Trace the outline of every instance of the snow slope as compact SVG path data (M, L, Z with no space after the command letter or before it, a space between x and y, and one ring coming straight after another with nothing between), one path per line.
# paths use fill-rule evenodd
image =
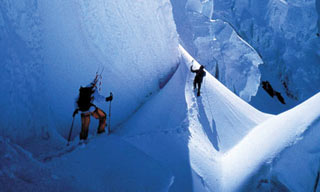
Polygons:
M148 102L121 127L116 132L124 139L172 170L175 180L169 191L268 191L272 190L281 191L307 191L314 187L319 164L319 149L318 145L320 110L319 94L294 109L276 116L266 115L256 110L235 95L210 75L205 78L201 97L197 98L192 90L192 77L188 69L193 58L180 47L183 59L176 74L165 88Z
M1 62L0 89L0 177L0 188L6 191L213 191L250 191L273 190L310 191L314 186L319 168L319 94L297 107L277 116L268 115L257 110L238 97L208 73L203 82L201 97L196 97L192 87L194 75L188 70L193 59L182 47L178 47L178 40L169 0L151 1L100 1L48 1L26 0L16 1L2 0L0 6L0 58ZM71 116L79 86L88 84L93 78L98 68L103 69L102 94L106 95L112 90L116 96L112 104L112 123L115 135L94 136L96 121L91 125L89 142L85 147L77 145L81 121L76 117L71 148L65 148L66 137L71 121ZM216 50L230 51L223 58L234 53L233 44L242 48L253 60L237 55L249 63L260 60L256 52L237 35L227 23L217 22L215 36L222 35L219 43L231 49L222 49L218 46ZM284 20L270 20L270 26L283 26L280 22L289 23L286 29L291 30L292 15L298 12L300 3L294 2L275 1L262 1L261 10L266 4L270 9L268 13L288 13ZM208 29L206 23L214 11L207 6L214 1L194 1L189 1L188 9L203 14L194 20L206 18L199 26L199 35ZM305 55L298 51L298 58L291 57L294 52L280 49L288 61L317 61L318 53L311 51ZM318 48L318 40L298 30L298 39L304 48ZM219 1L214 8L236 6L236 13L247 13L241 3L230 1ZM205 34L196 40L198 47L205 45L210 49L211 37ZM308 10L313 10L313 1L306 1L308 9L301 14L306 19ZM251 28L250 21L245 14L241 18L248 22L242 22L244 29ZM269 44L268 39L262 39L268 45L273 45L277 39ZM291 12L277 12L278 7L281 11L290 8ZM293 38L296 34L286 33L286 37ZM316 32L312 22L310 33ZM297 85L301 88L308 78ZM259 104L273 104L259 100ZM106 111L107 103L100 105ZM307 71L313 71L313 63ZM299 73L293 80L300 79ZM268 50L267 56L274 56ZM194 60L195 68L200 66ZM312 13L311 21L316 21ZM287 46L297 46L295 42ZM251 1L254 8L258 5ZM203 51L198 54L207 55ZM220 33L225 30L229 33Z
M320 123L320 92L307 101L292 109L269 119L256 127L237 145L225 154L222 158L223 191L237 191L241 190L246 191L250 189L250 191L268 190L275 189L279 191L312 191L316 180L316 176L319 170L319 163L320 153L319 149Z
M43 154L37 158L45 161L40 162L31 155L27 158L18 156L13 159L21 158L23 162L28 161L34 161L34 166L22 164L20 165L33 167L42 166L50 171L46 177L47 184L41 186L45 188L54 188L55 185L75 191L214 191L220 188L221 179L220 158L221 154L233 146L243 138L251 128L271 117L256 110L234 94L208 73L202 89L202 96L197 99L192 88L192 81L194 77L189 70L189 66L193 59L181 46L181 59L179 68L167 85L157 94L152 97L127 121L115 130L114 135L90 136L88 144L83 148L79 146L74 149L63 148L52 153ZM15 167L15 162L12 160L8 162L8 167ZM27 180L33 176L27 172L24 176ZM76 139L71 143L75 147L80 140ZM24 186L16 180L13 181L19 187ZM9 190L17 189L16 185L9 188ZM9 175L2 180L10 180ZM198 63L194 61L195 67L199 67ZM8 175L15 172L9 170Z
M55 174L50 168L34 159L31 154L19 146L11 142L10 140L0 137L0 185L1 191L11 192L20 191L76 191L76 187L66 181L67 177L62 177L58 178Z
M119 191L167 191L174 180L171 172L154 160L125 142L121 138L114 136L94 137L86 147L82 147L75 143L75 147L70 148L63 153L57 152L56 155L50 155L44 158L44 162L36 160L31 154L15 144L0 137L0 183L1 191L34 191L32 192L41 191L108 191L112 192ZM155 174L149 172L152 170Z
M192 83L194 76L188 71L193 58L180 46L182 57L178 70L165 88L160 93L156 95L138 111L124 124L116 130L116 134L118 134L125 140L132 144L170 169L173 173L175 177L175 181L169 191L215 191L219 189L220 177L220 163L219 158L221 154L235 145L254 127L270 117L256 110L225 87L221 83L208 73L204 81L202 91L202 96L197 98L194 93ZM195 68L200 66L197 63Z
M44 162L38 161L28 152L7 140L0 138L0 151L2 159L0 178L1 186L5 187L6 191L14 191L18 189L25 189L29 191L41 190L96 191L262 191L268 191L272 190L281 191L308 191L314 187L319 165L319 151L320 93L297 107L279 115L275 116L262 113L252 107L225 87L208 72L205 78L200 97L197 97L192 88L192 83L194 76L189 70L190 65L194 59L180 46L181 57L179 67L173 77L163 89L152 97L136 112L125 122L115 130L113 135L90 136L88 144L84 147L77 145L78 139L73 140L72 146L76 146L73 150L68 151L61 150L43 157ZM39 170L40 175L35 174L33 170ZM194 60L195 68L199 67L198 63Z
M79 146L73 152L64 154L60 157L55 157L44 164L54 170L58 178L62 177L67 179L68 183L72 183L77 189L76 191L91 191L100 192L108 191L113 192L117 191L121 192L128 191L156 191L154 192L168 191L171 185L174 181L174 177L169 169L163 166L159 163L123 140L119 137L111 135L111 136L102 135L102 136L91 138L89 143L84 147Z

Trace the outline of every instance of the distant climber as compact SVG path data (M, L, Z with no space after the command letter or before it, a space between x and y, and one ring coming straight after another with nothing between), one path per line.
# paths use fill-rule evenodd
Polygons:
M196 73L196 75L193 82L193 88L196 89L196 84L198 87L197 96L200 96L201 83L202 83L204 76L206 76L206 72L204 71L204 67L202 64L198 70L193 70L193 65L191 65L190 69L192 73Z
M90 120L90 116L91 114L94 118L99 119L99 124L98 128L97 133L100 134L105 132L106 120L106 113L95 105L92 101L112 101L113 98L112 93L109 97L105 97L99 94L97 88L98 78L98 74L93 81L93 82L88 85L89 86L83 87L81 86L79 90L79 95L76 102L76 106L77 106L73 114L73 118L79 111L83 112L81 114L81 123L82 123L80 136L80 140L86 140L88 136ZM110 130L108 130L109 132L110 134Z
M275 93L275 92L271 85L268 81L262 81L261 84L262 84L262 88L272 97L274 97Z
M272 97L276 96L279 101L283 104L286 104L284 99L281 94L281 93L278 92L273 89L271 85L268 81L262 81L262 88Z

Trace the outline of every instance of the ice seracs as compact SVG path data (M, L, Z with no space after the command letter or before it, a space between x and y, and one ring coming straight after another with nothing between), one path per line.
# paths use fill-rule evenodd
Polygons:
M259 89L258 94L252 103L255 107L266 112L277 114L293 107L317 93L320 89L319 79L320 75L319 62L319 49L320 45L319 30L319 0L304 1L264 0L260 1L240 0L235 1L231 0L215 0L214 4L213 19L221 19L231 24L240 36L253 47L261 56L264 62L260 69L262 81L269 81L274 88L280 92L287 104L283 105L279 102L276 103L271 99L264 96L264 89ZM271 105L261 105L266 98L269 103L275 103Z
M215 1L208 1L192 0L175 2L177 0L172 0L174 17L177 25L177 30L181 38L182 43L188 52L198 61L203 65L205 65L207 70L217 78L221 82L231 90L247 102L251 101L251 97L256 95L260 82L260 74L259 65L264 64L258 53L247 43L240 37L230 24L220 19L212 19L215 13L214 11Z

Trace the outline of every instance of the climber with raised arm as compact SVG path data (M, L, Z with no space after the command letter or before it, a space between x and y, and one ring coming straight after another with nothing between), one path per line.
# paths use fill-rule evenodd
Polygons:
M192 73L196 73L196 75L193 82L193 88L196 89L196 85L198 89L197 91L197 95L199 98L200 94L201 84L203 80L204 76L206 76L206 72L204 71L204 67L202 64L199 69L195 70L193 70L193 65L191 65L190 69Z

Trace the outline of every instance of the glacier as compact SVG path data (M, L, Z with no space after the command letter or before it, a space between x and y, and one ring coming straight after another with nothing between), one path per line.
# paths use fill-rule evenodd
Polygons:
M257 2L242 0L212 0L106 1L102 0L90 1L81 0L65 1L16 1L2 0L0 6L0 109L0 190L7 191L169 191L319 191L320 159L319 141L320 131L320 93L316 83L318 71L317 62L318 55L319 1L303 1L265 0ZM111 113L112 134L95 135L97 122L92 119L88 141L79 143L80 117L76 117L70 145L66 146L78 89L92 81L97 72L102 72L101 94L107 96L112 91L114 95ZM194 74L190 73L190 66L198 67L205 64L207 73L202 85L201 96L197 97L192 85ZM268 95L260 85L260 81L269 81L274 89L284 96L285 105ZM109 114L110 103L98 103L100 107ZM302 20L296 21L295 15L299 15ZM305 82L313 82L311 88Z

